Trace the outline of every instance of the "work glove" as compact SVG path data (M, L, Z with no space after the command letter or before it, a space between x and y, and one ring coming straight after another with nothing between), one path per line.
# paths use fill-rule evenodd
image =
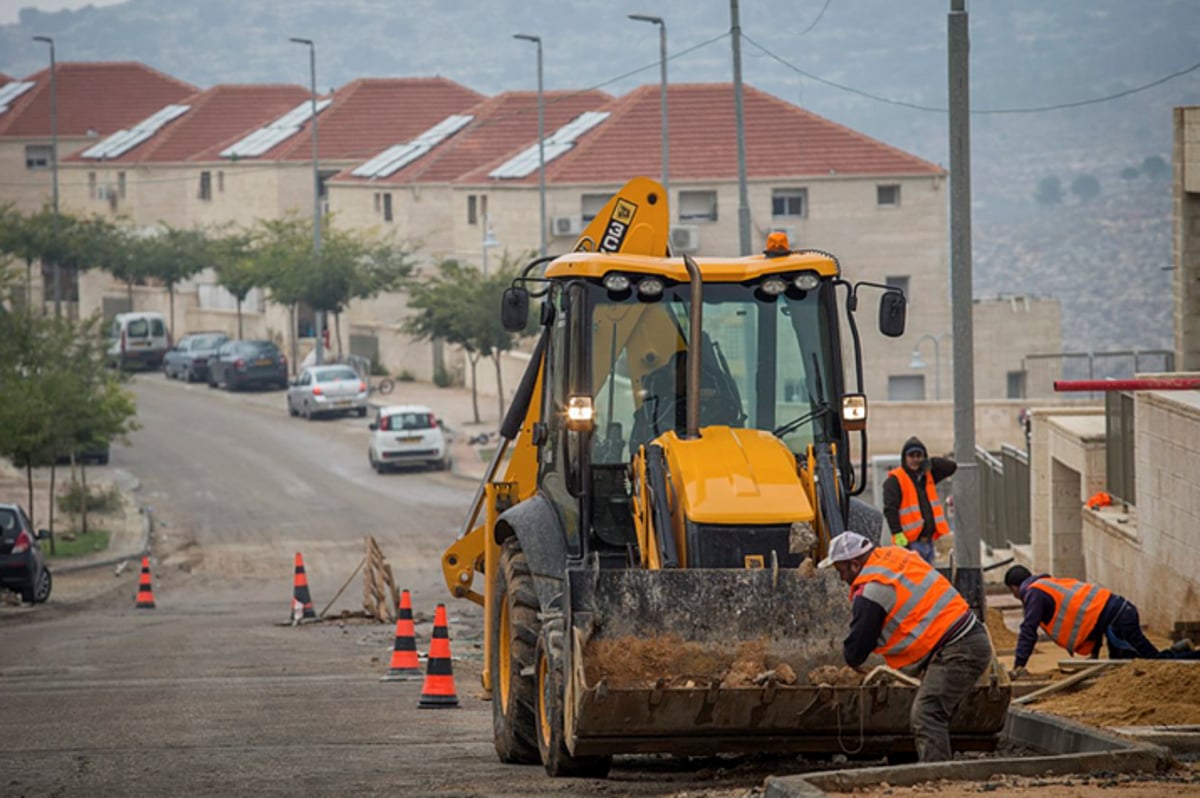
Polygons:
M1025 667L1016 667L1008 672L1009 679L1014 681L1028 677L1029 673Z
M904 533L897 533L893 535L893 541L894 545L901 547L908 547L908 539Z

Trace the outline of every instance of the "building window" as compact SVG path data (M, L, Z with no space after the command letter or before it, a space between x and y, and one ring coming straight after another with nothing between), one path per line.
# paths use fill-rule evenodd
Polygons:
M877 185L877 205L880 207L897 207L900 203L900 185L896 184L890 184L886 185Z
M126 195L126 173L122 171L117 173L118 185L118 195L120 199L125 199Z
M379 214L381 211L382 196L380 192L375 192L373 197L374 209L375 213Z
M717 196L715 191L679 191L679 213L678 217L681 222L707 221L714 222L718 220L717 203Z
M224 171L217 171L217 189L220 194L224 192Z
M885 277L885 283L888 287L897 289L904 293L905 297L909 297L910 276L906 275L889 275Z
M201 171L200 176L198 198L202 200L211 200L212 196L211 172L207 171Z
M336 171L320 171L318 175L318 193L320 198L325 199L328 195L327 181L339 173Z
M925 401L925 380L923 375L889 375L888 380L888 401Z
M32 170L47 169L51 167L52 149L50 146L42 145L27 145L25 148L26 168Z
M1024 370L1007 372L1006 387L1006 397L1009 399L1021 399L1026 397L1026 373Z
M605 194L583 194L581 197L581 217L584 224L587 224L597 216L613 195L610 192Z
M478 222L478 197L472 194L467 196L467 223L470 225L476 225Z
M786 217L795 218L803 218L807 216L807 189L775 189L772 194L772 216L776 218Z
M95 172L88 172L88 194L89 198L94 199L100 198L97 189L97 176Z
M392 198L392 194L389 192L383 194L382 198L383 208L383 215L384 221L390 222L393 221Z

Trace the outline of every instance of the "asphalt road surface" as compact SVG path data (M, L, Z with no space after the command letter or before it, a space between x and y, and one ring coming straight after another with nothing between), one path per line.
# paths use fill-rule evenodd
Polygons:
M135 610L136 566L115 577L111 569L59 576L51 602L32 608L0 607L0 715L6 731L0 748L0 796L105 795L706 796L741 796L769 775L829 767L790 758L719 758L619 757L608 780L555 780L538 767L501 765L492 747L491 706L479 693L481 611L475 605L450 598L442 582L438 556L456 534L476 486L447 473L418 471L377 476L367 465L365 419L307 422L286 416L282 393L227 394L146 374L134 382L142 428L131 436L132 446L114 448L112 463L140 479L139 501L153 507L156 610ZM425 650L436 603L447 602L459 709L419 710L420 682L383 682L395 630L356 619L288 626L295 552L303 553L316 609L325 608L362 559L365 535L374 536L392 566L398 586L413 591L418 648ZM361 608L361 578L355 578L328 614Z

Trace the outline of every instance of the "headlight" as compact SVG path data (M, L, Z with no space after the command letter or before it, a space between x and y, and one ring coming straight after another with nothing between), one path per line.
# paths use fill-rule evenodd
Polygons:
M665 287L663 281L656 277L647 277L638 282L638 292L641 296L650 297L661 295Z
M762 284L761 289L763 293L769 296L778 296L786 291L787 285L783 279L778 277L772 277L765 280Z
M817 288L820 283L820 276L814 272L807 271L799 273L794 279L793 283L799 290L808 291Z
M609 273L603 279L603 285L610 291L616 293L623 292L629 289L630 285L630 280L626 275L617 273Z

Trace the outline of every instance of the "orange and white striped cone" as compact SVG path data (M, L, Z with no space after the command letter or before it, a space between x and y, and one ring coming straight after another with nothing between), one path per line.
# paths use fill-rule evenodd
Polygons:
M402 590L395 633L394 645L388 672L380 681L400 681L420 678L421 674L416 645L410 594L409 590Z
M294 587L292 606L292 617L294 621L304 618L316 618L316 615L309 590L304 564L301 554L297 552L295 556Z
M458 708L459 702L455 690L447 625L445 604L438 604L436 609L434 627L427 660L427 671L418 708Z
M135 603L135 608L152 609L156 607L155 600L153 595L149 561L148 556L144 555L142 559L141 570L139 578L139 585Z

